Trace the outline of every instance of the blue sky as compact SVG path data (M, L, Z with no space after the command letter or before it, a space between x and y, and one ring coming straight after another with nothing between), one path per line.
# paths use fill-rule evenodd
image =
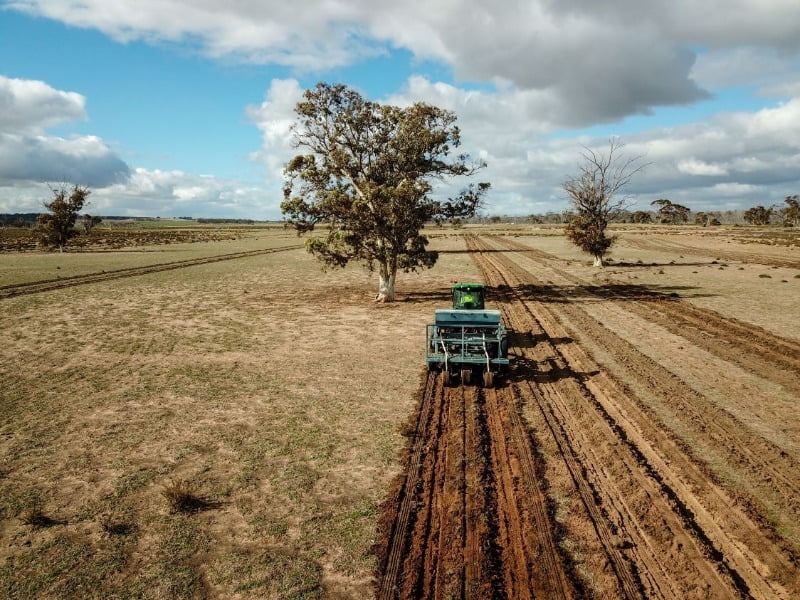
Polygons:
M305 2L301 13L284 3L243 0L223 9L201 0L118 0L0 0L0 212L35 211L49 194L47 185L72 180L92 187L93 211L100 214L220 216L279 219L281 169L293 151L289 132L294 104L304 89L320 81L348 83L372 99L400 104L426 101L457 112L466 151L489 162L479 179L493 182L486 213L511 215L563 210L567 202L560 183L576 170L583 146L603 150L612 136L619 136L629 154L644 155L651 165L627 190L641 209L656 197L667 197L698 210L722 210L777 203L800 188L800 2L784 0L740 1L735 13L724 0L711 0L700 7L685 1L640 3L618 0L598 5L586 1L476 2L437 3L352 0L341 4Z

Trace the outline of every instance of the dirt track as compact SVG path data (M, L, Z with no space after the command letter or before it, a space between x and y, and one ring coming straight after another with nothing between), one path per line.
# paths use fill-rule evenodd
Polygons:
M38 293L114 279L118 279L212 263L256 256L283 251L302 248L301 244L281 247L241 252L156 264L147 266L106 271L56 279L43 280L25 283L0 286L0 299Z
M495 390L473 387L445 388L430 374L421 386L418 412L410 422L406 468L387 500L380 525L378 598L621 598L791 598L800 595L797 555L800 515L800 456L795 400L800 394L800 344L679 300L635 286L593 285L565 272L554 257L503 238L468 238L468 245L514 334L511 352L516 365L507 381Z

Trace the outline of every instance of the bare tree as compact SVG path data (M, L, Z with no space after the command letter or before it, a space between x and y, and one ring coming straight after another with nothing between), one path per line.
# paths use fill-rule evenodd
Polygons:
M628 157L621 153L624 146L612 138L607 153L600 153L584 146L583 158L579 174L566 180L562 186L569 196L574 214L566 227L565 234L574 244L594 257L594 266L604 266L603 259L616 239L605 234L610 221L621 211L627 208L631 203L628 197L618 195L621 189L629 183L633 177L647 165L642 162L642 156Z

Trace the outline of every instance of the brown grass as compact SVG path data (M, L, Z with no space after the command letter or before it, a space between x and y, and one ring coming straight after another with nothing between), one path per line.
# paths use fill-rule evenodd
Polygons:
M424 327L435 307L446 303L449 280L477 276L464 253L446 253L434 271L399 278L400 302L379 306L372 302L377 279L358 267L327 274L302 250L83 286L5 300L0 315L0 471L0 597L182 597L255 598L370 597L373 560L370 553L378 507L398 466L396 455L403 441L397 429L409 415L422 366ZM34 530L16 517L33 503L65 520L60 526ZM16 256L5 267L24 280L23 258L54 272L59 256ZM233 252L232 241L174 251L194 255ZM65 253L61 271L65 276L91 267ZM176 500L177 510L164 493L183 482L192 482ZM439 248L460 249L459 237L437 238ZM298 242L281 231L262 246ZM197 500L216 503L212 510L198 510ZM151 255L130 253L135 263Z

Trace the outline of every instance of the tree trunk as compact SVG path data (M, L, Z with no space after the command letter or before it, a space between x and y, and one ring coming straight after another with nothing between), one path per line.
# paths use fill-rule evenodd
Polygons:
M396 269L391 269L385 265L381 265L379 272L379 289L374 301L378 302L393 302L395 299L395 289Z
M596 267L604 267L605 265L604 266L603 256L601 255L595 255L594 260L593 266Z

